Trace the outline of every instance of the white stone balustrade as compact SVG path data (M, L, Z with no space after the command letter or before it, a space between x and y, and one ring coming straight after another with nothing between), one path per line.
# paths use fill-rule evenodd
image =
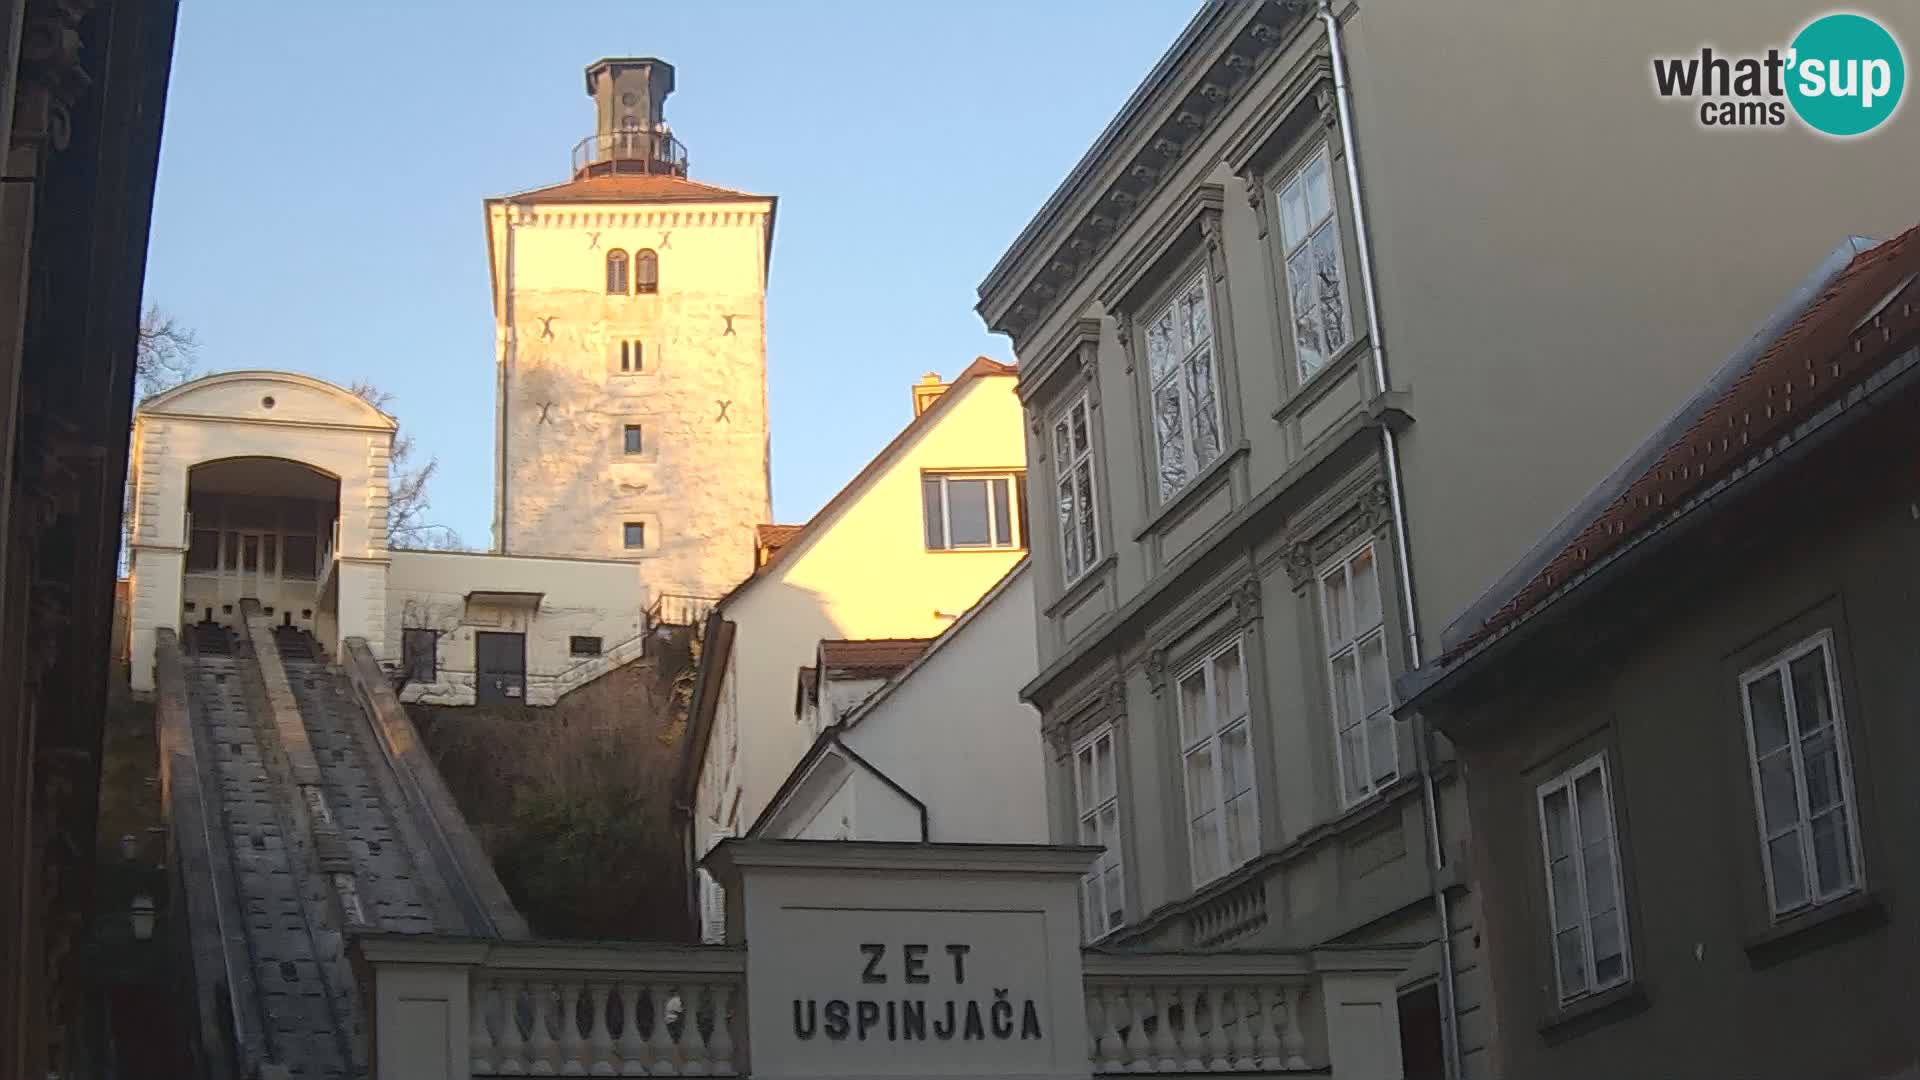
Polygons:
M362 958L373 967L378 1076L749 1076L744 1023L746 950L734 947L453 941L383 935L361 941ZM1319 1073L1340 1080L1390 1080L1400 1075L1393 981L1410 956L1407 949L1326 949L1307 952L1085 952L1082 967L1089 1073Z

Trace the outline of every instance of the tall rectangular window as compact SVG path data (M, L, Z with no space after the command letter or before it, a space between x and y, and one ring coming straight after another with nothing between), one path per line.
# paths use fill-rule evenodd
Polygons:
M1537 793L1549 905L1550 928L1558 997L1564 1003L1625 982L1631 970L1610 785L1604 755L1598 755L1539 786Z
M189 548L186 558L186 571L190 573L215 573L219 567L219 558L220 532L214 529L196 529L191 530Z
M1210 300L1204 270L1196 273L1148 323L1146 334L1159 496L1163 501L1184 487L1222 453L1222 417L1217 388L1216 353Z
M431 683L437 681L437 645L438 631L426 628L403 628L402 639L402 666L407 683Z
M1771 912L1777 919L1853 892L1861 886L1860 857L1853 782L1830 634L1822 632L1745 674L1741 681L1750 764Z
M644 369L644 342L638 339L624 339L619 342L620 362L620 371L624 373L642 373Z
M923 515L926 544L929 550L981 549L1014 549L1026 546L1025 528L1018 520L1021 501L1024 497L1024 474L953 474L931 473L923 475Z
M1212 881L1249 860L1255 853L1258 832L1247 694L1242 647L1238 638L1186 673L1178 682L1178 703L1191 873L1196 886Z
M1094 473L1089 398L1084 392L1054 419L1052 426L1054 460L1056 464L1058 525L1065 583L1073 584L1099 561L1100 551L1094 489Z
M1350 341L1350 328L1343 254L1328 150L1324 147L1301 168L1283 180L1277 194L1287 293L1300 380L1309 379Z
M623 547L632 550L643 549L646 545L645 523L637 522L624 522L623 527Z
M643 433L641 425L635 424L628 424L623 426L623 452L630 455L641 454L643 450Z
M1105 848L1089 873L1082 878L1084 929L1089 941L1105 936L1124 924L1124 890L1114 727L1105 725L1081 739L1074 748L1074 791L1080 843Z
M1343 803L1351 805L1397 777L1397 748L1389 693L1390 685L1380 579L1374 545L1370 541L1321 573L1322 612L1328 656L1329 685Z

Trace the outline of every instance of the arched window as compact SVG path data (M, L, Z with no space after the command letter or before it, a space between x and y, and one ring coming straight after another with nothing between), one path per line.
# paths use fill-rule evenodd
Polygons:
M656 253L650 249L643 249L636 254L635 292L639 294L649 294L657 292L658 282L658 261Z
M628 255L622 250L616 249L608 252L605 265L606 273L606 293L611 294L626 295L628 287Z

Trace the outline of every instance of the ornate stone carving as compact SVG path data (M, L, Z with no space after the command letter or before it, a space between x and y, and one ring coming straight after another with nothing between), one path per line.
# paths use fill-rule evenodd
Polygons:
M1316 93L1316 105L1319 111L1319 116L1323 126L1330 130L1336 129L1339 118L1336 93L1330 86L1321 86Z
M1392 500L1390 488L1384 479L1379 479L1370 484L1359 500L1359 512L1365 528L1369 531L1376 530L1388 524L1392 519Z
M1306 539L1294 538L1287 543L1282 556L1283 564L1292 586L1297 589L1311 582L1314 575L1316 563L1312 546Z
M1124 371L1130 374L1133 370L1133 330L1131 316L1125 312L1114 312L1116 339L1124 359Z
M1261 617L1261 584L1258 578L1251 578L1239 584L1233 595L1236 623L1243 628L1250 625Z
M1145 671L1150 687L1156 695L1162 694L1167 683L1168 669L1166 650L1162 648L1153 650L1148 656L1145 666Z
M1253 212L1256 224L1257 236L1266 237L1269 228L1265 178L1259 171L1251 170L1242 177L1245 184L1245 197L1249 207Z
M1209 208L1200 213L1198 223L1206 250L1210 269L1215 283L1223 281L1226 267L1223 253L1222 230L1222 216L1219 210Z
M58 150L65 149L71 134L71 109L92 83L81 63L83 42L78 28L95 6L94 0L32 0L23 17L14 119L13 140L15 146Z
M1123 679L1114 679L1108 683L1103 692L1103 705L1109 719L1117 719L1124 716L1126 711L1126 687Z

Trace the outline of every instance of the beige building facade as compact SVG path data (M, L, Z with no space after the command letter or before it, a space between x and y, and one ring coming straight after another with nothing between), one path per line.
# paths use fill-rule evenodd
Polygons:
M1692 107L1655 94L1652 56L1783 46L1808 14L1790 3L1447 9L1399 1L1220 3L1204 7L980 286L982 317L1014 341L1028 414L1035 512L1051 519L1034 553L1041 674L1026 687L1050 737L1056 839L1077 838L1091 802L1118 799L1124 883L1108 928L1117 943L1256 946L1399 942L1424 945L1401 984L1410 1078L1495 1076L1479 911L1465 854L1471 833L1452 750L1421 721L1395 722L1391 680L1447 648L1454 618L1797 286L1800 274L1850 234L1891 235L1920 213L1905 178L1920 164L1910 111L1869 139L1830 141L1800 128L1732 133L1703 130ZM1075 770L1106 755L1117 764L1114 790L1076 788ZM1920 31L1905 13L1884 16L1909 41ZM1519 75L1515 58L1545 56L1553 63Z
M649 599L630 561L528 558L462 552L390 550L386 499L395 420L345 389L300 374L241 370L198 379L147 400L136 413L132 438L130 552L131 678L135 691L153 690L156 636L165 627L186 636L198 626L236 633L243 629L242 601L258 601L271 624L305 636L331 658L344 657L349 639L363 639L374 657L403 681L402 699L451 706L496 701L543 705L640 654Z
M1016 696L1034 663L1031 575L1024 560L917 656L886 680L855 682L865 691L855 705L816 728L814 742L746 835L768 839L824 839L915 842L1043 844L1050 841L1039 713ZM825 665L816 674L823 700L829 692Z
M724 836L743 836L816 739L815 714L796 707L800 670L818 663L822 642L934 638L943 632L1024 557L1028 542L1021 516L1026 467L1014 368L981 358L948 384L922 383L912 396L917 413L895 438L804 526L780 531L778 549L763 547L759 570L720 601L707 625L679 784L690 856L702 855Z
M630 559L657 596L717 598L752 571L753 528L770 517L764 302L776 200L690 180L685 147L667 130L660 107L673 83L673 68L655 59L601 60L586 71L600 126L575 149L572 178L561 184L487 200L485 212L496 327L498 371L494 547L505 554Z

